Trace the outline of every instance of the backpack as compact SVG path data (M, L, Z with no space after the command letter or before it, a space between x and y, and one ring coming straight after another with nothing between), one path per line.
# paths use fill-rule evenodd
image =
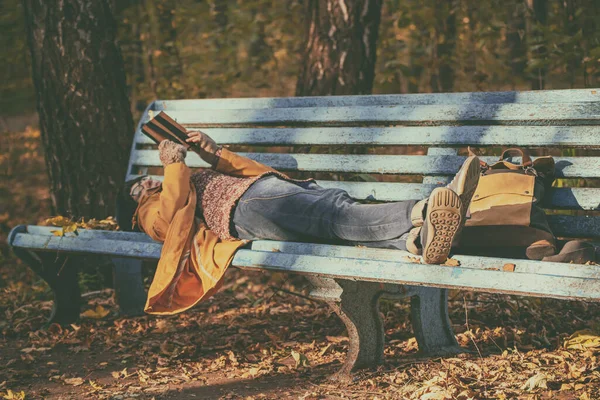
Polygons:
M544 212L540 206L555 177L555 162L551 156L540 157L533 161L527 152L519 148L512 148L504 151L498 162L490 165L481 161L482 171L478 185L471 201L467 220L459 242L460 251L469 254L536 259L537 260L556 254L556 240L551 230ZM517 164L507 160L515 154L521 157L523 163Z

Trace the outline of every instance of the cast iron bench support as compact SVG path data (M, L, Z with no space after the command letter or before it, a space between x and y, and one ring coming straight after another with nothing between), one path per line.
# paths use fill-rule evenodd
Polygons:
M66 325L76 322L79 318L81 306L81 296L78 281L78 272L80 268L86 265L86 257L68 252L58 252L36 251L32 249L12 247L15 254L23 261L41 278L48 284L52 291L54 299L53 308L50 316L47 321L47 325L55 323ZM138 316L144 314L143 310L146 299L146 293L141 276L142 260L127 258L103 256L105 264L112 264L114 281L115 296L121 314L125 316ZM10 232L7 243L12 243L17 234L27 234L27 225L19 225Z
M405 297L411 297L411 321L420 352L425 355L434 356L445 356L458 354L467 351L458 345L452 329L448 313L447 289L399 285L307 276L313 287L311 294L313 298L325 301L345 324L349 338L349 350L344 364L338 373L338 377L343 377L358 369L381 364L383 360L384 346L384 327L379 308L379 300L382 296L395 299Z

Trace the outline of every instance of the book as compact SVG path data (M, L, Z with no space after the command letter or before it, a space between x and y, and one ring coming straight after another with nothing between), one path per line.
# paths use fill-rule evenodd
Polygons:
M153 117L150 121L142 125L141 130L145 135L149 137L158 144L164 140L169 140L182 145L189 149L195 146L185 141L188 137L187 130L181 125L174 120L163 111L161 111Z

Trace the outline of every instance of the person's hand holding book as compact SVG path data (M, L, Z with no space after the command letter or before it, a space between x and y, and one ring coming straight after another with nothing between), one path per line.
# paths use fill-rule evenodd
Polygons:
M151 119L142 125L141 131L150 138L157 144L161 144L168 139L171 143L180 145L198 154L204 161L208 163L214 168L219 159L220 153L219 151L221 147L208 135L200 131L189 131L184 127L169 116L164 111L160 111L157 115L153 114Z
M220 147L211 137L204 133L200 131L188 131L187 133L188 137L185 141L193 145L192 150L199 154L202 159L207 162L214 166L218 160L218 156L216 154Z

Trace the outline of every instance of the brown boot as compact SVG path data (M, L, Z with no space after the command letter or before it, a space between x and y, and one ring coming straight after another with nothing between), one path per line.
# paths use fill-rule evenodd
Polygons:
M594 245L588 242L578 240L574 240L566 243L561 250L559 254L545 257L542 258L542 261L560 262L566 263L585 264L588 262L596 262L596 250Z
M555 243L548 240L539 240L529 245L526 249L526 258L533 260L541 260L545 257L554 256L556 253L556 248Z
M454 178L447 187L454 191L460 198L461 202L461 216L463 223L466 222L466 217L469 206L478 184L481 172L480 162L478 157L474 156L471 156L467 158Z

